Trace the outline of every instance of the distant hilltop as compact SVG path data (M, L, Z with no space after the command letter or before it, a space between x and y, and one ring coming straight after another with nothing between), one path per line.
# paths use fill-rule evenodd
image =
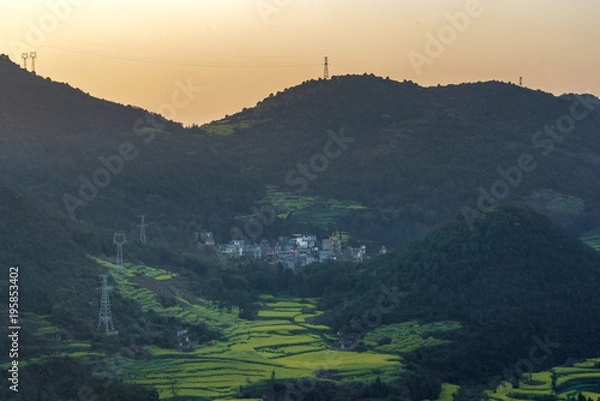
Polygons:
M218 243L228 242L231 228L250 214L254 205L265 200L267 187L306 198L292 214L263 227L265 239L293 232L349 232L359 243L390 247L424 233L464 209L477 221L495 201L509 201L534 208L575 233L585 233L600 223L600 137L600 100L591 96L558 96L514 84L492 81L424 88L408 80L401 82L369 74L340 76L306 81L271 95L254 105L208 125L187 128L144 109L95 98L67 84L36 76L10 61L0 63L0 132L0 174L32 192L67 217L84 220L108 228L134 214L152 214L170 227L173 238L184 238L183 230L212 231ZM508 181L503 173L514 171L526 158L535 169ZM360 209L323 210L330 200L360 204ZM124 161L115 164L112 173L106 168L106 160L118 161L117 156ZM165 210L177 210L176 222ZM581 117L577 120L570 116L573 109Z

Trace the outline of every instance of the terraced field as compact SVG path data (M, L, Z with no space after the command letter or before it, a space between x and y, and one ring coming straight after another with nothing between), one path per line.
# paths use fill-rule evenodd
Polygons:
M367 209L366 207L357 202L298 195L292 192L286 191L280 191L276 186L266 185L266 196L257 203L267 205L276 205L280 210L279 218L286 218L291 211L298 220L320 225L325 228L330 224L335 223L337 219L351 210L360 210ZM342 233L343 240L349 239L349 233Z
M337 380L373 380L378 374L383 378L391 378L398 374L400 363L399 358L387 354L346 352L332 349L326 343L321 333L329 328L304 323L306 319L315 316L314 299L274 298L265 295L262 300L262 308L256 321L239 320L225 330L227 340L198 347L191 352L173 349L148 348L153 358L134 362L124 368L129 381L153 386L159 390L161 398L177 396L200 396L221 399L232 396L239 387L257 381L267 380L273 375L278 379L296 380L302 377L314 377L317 370L331 371Z
M115 265L100 259L92 258L97 262L107 268L115 283L115 290L125 297L132 299L139 303L144 311L152 309L159 315L175 317L185 323L192 324L205 323L209 327L221 329L229 326L238 320L235 316L238 311L234 308L231 314L218 311L214 306L212 302L201 299L188 300L178 293L177 289L169 282L178 275L163 269L156 269L148 266L125 264L125 275L117 273ZM177 305L170 307L163 307L157 298L158 294L172 298L177 301Z
M211 122L211 123L202 125L202 129L212 135L216 135L225 136L231 135L234 131L234 129L242 129L250 127L252 125L252 121L240 119L227 118L223 120Z
M446 344L447 341L434 338L432 334L458 330L463 327L460 323L452 321L438 322L426 324L420 324L414 321L388 325L377 328L369 333L363 338L363 342L368 346L378 351L378 352L400 354L410 352L423 347L428 347Z
M581 238L581 239L584 243L597 250L598 251L600 251L600 235L596 236L590 236Z
M534 373L529 377L521 382L518 388L514 388L509 382L502 383L494 392L490 391L486 393L491 400L504 401L510 401L528 399L534 400L555 395L558 400L565 400L570 397L577 397L580 391L587 398L594 400L600 399L600 358L596 358L576 363L571 366L566 366L556 367L549 371ZM553 372L556 376L556 381L555 392L552 388L552 376Z
M159 303L156 292L158 288L169 287L169 280L176 278L174 274L150 267L126 265L127 276L117 274L114 265L104 261L96 260L108 269L115 281L115 291L140 303L144 310L152 309L160 315L174 316L189 324L200 322L222 329L226 339L197 346L190 351L152 347L146 349L152 357L147 359L120 359L118 368L125 380L155 387L162 398L178 397L207 397L221 400L230 399L242 385L272 378L296 380L303 377L315 377L317 371L328 372L335 380L372 381L378 376L383 380L391 379L400 373L401 364L399 357L383 353L366 352L360 353L333 349L336 345L326 333L328 326L310 324L310 319L323 313L314 309L317 299L278 298L268 295L262 296L260 300L261 308L255 321L240 320L235 309L230 313L218 309L203 299L187 300L179 295L175 295L179 305L166 308ZM155 289L152 283L143 282L145 288L139 285L140 271L147 281L150 277L157 281Z
M410 322L378 327L363 338L365 345L378 352L358 352L336 349L338 343L326 326L312 324L311 319L323 312L316 310L317 299L303 299L265 295L260 298L261 308L255 321L238 319L236 309L227 312L202 299L189 299L178 293L175 287L177 275L167 271L146 266L126 265L126 276L117 274L114 264L95 259L106 267L113 278L115 290L123 296L136 300L145 311L151 309L161 316L174 316L184 323L195 324L201 322L224 331L224 340L195 346L189 350L152 347L146 348L149 358L134 359L121 355L109 355L92 350L89 342L66 341L57 339L53 354L47 357L69 356L87 364L104 366L107 373L116 372L126 381L156 387L162 399L175 397L206 397L222 401L231 400L240 386L273 378L290 380L295 383L301 378L319 375L338 381L371 381L378 377L385 382L402 374L402 364L399 355L419 348L444 344L432 336L437 333L461 329L461 324L452 321L427 324ZM577 363L569 367L557 367L552 370L557 377L556 388L559 400L580 393L595 400L600 399L600 358ZM510 401L524 399L538 399L552 394L552 372L539 372L515 389L507 382L487 394L489 398L498 401ZM25 313L22 318L38 337L48 340L57 336L59 329L48 322L46 316ZM438 401L450 401L458 388L450 384L444 384ZM169 293L178 303L171 307L163 307L157 297ZM22 366L46 358L41 357L23 362ZM104 374L101 366L97 374Z
M453 397L457 392L459 388L459 386L447 383L442 383L440 393L438 397L435 401L453 401ZM430 400L425 400L428 401Z
M237 318L238 310L234 308L228 312L203 299L192 299L179 293L175 287L177 275L164 270L126 264L126 275L117 274L114 264L95 258L96 262L107 268L113 280L114 292L138 302L144 310L152 310L161 316L174 316L184 323L195 324L201 322L212 328L219 328L224 334L224 340L196 345L188 350L172 348L147 347L145 359L130 359L126 354L114 355L92 350L90 342L60 340L57 335L60 330L49 323L46 316L24 314L23 319L38 337L54 344L52 354L22 362L21 366L48 358L68 356L94 366L97 375L117 376L125 381L153 386L159 391L162 400L174 397L206 397L223 401L232 399L240 386L273 378L290 380L295 384L300 378L315 377L319 373L337 381L371 381L379 376L384 382L400 375L402 365L399 357L384 353L368 352L360 353L336 349L338 342L328 333L329 327L310 323L310 319L323 313L315 309L317 299L298 299L265 295L260 298L261 309L256 320L250 321ZM176 306L164 307L159 301L159 295L172 297L177 300ZM198 339L190 338L192 344ZM177 338L174 328L173 339Z

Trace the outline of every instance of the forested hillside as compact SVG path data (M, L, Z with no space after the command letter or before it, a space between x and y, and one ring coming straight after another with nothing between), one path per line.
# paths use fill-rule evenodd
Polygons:
M369 75L334 77L330 80L311 80L276 94L232 116L201 127L186 128L143 110L96 99L68 86L32 75L6 59L0 60L0 88L5 95L0 101L2 139L0 173L71 218L93 222L107 228L132 227L139 213L156 222L153 227L155 238L186 246L193 232L211 230L222 243L232 238L231 227L243 225L257 203L270 203L267 188L308 197L301 210L282 214L276 223L265 227L264 235L271 238L294 231L345 231L357 240L394 246L422 233L467 207L476 208L482 192L536 208L575 232L584 232L597 225L600 147L596 133L600 126L599 100L592 97L555 96L505 83L491 82L424 88L408 81L398 82ZM339 201L352 201L364 206L335 213L328 224L309 217L330 210ZM523 155L531 155L532 171L513 173ZM544 127L571 122L575 124L551 131ZM498 181L506 181L508 190L492 186Z
M594 356L600 345L596 336L600 312L597 296L597 285L600 279L600 258L597 252L583 244L549 221L547 217L520 207L503 205L471 231L461 215L444 224L422 239L411 244L399 253L378 258L369 264L352 269L346 274L322 271L315 276L315 281L325 283L323 307L331 311L322 319L337 329L343 328L352 334L358 329L347 327L352 318L359 318L378 304L382 284L405 295L390 312L381 316L382 324L417 320L421 322L457 321L464 325L464 329L446 334L451 343L447 346L417 352L411 357L445 380L466 382L470 379L483 379L502 373L502 369L513 366L535 346L540 347L540 343L553 344L540 368L564 363L569 358L575 359ZM326 278L318 274L334 276Z
M283 397L284 381L275 371L289 379L306 374L319 379L305 400L354 397L381 399L435 399L444 381L467 386L490 379L529 355L533 346L544 353L536 371L561 364L570 359L598 357L600 308L597 298L600 255L577 238L600 231L600 100L590 95L553 95L502 82L483 82L425 88L409 81L400 82L364 74L307 81L272 95L232 116L201 126L186 127L145 110L97 99L67 85L29 73L4 57L0 59L0 262L4 270L18 265L23 326L23 357L33 362L24 372L32 381L44 376L51 382L48 399L72 396L72 385L100 386L89 365L126 349L131 382L100 392L100 399L113 399L120 392L154 400L159 394L130 383L155 385L175 396L175 383L164 381L162 360L196 364L195 357L183 357L178 333L187 329L204 363L216 352L223 363L261 364L261 369L243 368L253 380L216 382L204 394ZM250 243L296 233L314 234L319 240L337 232L346 245L367 244L368 254L359 264L334 260L288 269L282 263L245 257L229 260L221 256L218 247L241 233ZM297 368L307 353L342 354L350 348L372 363L359 384L347 379L362 367ZM99 275L108 273L118 337L98 332ZM126 233L126 274L116 273L114 233ZM396 296L376 322L359 322L393 292ZM213 232L216 246L199 247L195 233ZM139 241L138 215L146 215L148 242ZM31 389L24 399L40 399L43 385ZM193 391L196 379L184 371L186 390ZM248 222L260 220L260 234L249 233ZM0 307L0 322L8 328L6 305ZM71 385L58 380L59 372L74 376ZM158 375L150 381L137 366ZM272 222L258 214L271 209ZM261 319L277 323L264 330ZM392 252L378 255L383 244ZM286 357L287 365L272 361Z

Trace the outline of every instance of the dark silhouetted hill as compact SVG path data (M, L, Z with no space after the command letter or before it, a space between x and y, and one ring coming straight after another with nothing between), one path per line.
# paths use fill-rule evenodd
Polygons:
M411 82L399 82L370 75L334 77L330 80L310 80L262 100L256 106L202 127L185 128L146 111L93 98L73 88L30 74L5 58L0 60L0 142L0 174L67 215L105 227L133 226L137 213L152 216L156 238L185 243L194 231L213 230L221 243L230 239L230 230L237 218L252 215L252 206L265 197L267 184L280 190L325 199L360 201L368 209L352 209L336 217L332 227L320 227L321 232L332 229L350 232L357 240L392 246L422 233L467 206L476 208L481 191L498 193L497 181L508 180L500 173L519 165L520 156L529 155L535 168L503 189L501 198L536 208L575 232L585 232L598 224L599 203L600 125L599 100L593 97L556 96L506 83L490 82L423 88ZM269 237L312 229L309 218L264 227ZM546 126L569 123L573 109L580 118L568 134L545 130ZM347 142L339 141L342 130Z
M398 254L387 255L349 272L343 277L319 280L325 283L338 283L323 289L325 306L332 311L325 320L338 328L375 306L381 294L380 283L408 294L389 314L383 316L384 323L415 320L426 322L449 320L461 322L465 329L445 337L453 342L447 346L420 350L409 358L419 361L447 380L462 380L486 377L511 370L520 359L529 360L533 346L537 347L536 356L544 355L543 362L535 362L534 369L540 369L548 364L561 364L570 358L596 357L600 344L597 334L600 320L600 302L597 289L600 278L600 254L571 236L544 216L521 207L503 205L471 230L460 216L439 227L422 239L411 244ZM539 341L549 341L554 345L542 353Z

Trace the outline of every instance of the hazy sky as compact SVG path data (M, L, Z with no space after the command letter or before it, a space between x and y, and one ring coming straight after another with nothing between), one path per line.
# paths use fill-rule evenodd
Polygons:
M600 96L600 0L246 0L0 0L0 51L20 63L23 50L37 52L36 69L39 75L69 84L95 96L156 111L166 110L164 104L173 104L172 95L182 84L203 89L190 92L193 99L188 103L179 93L173 118L186 124L202 124L254 105L269 94L323 75L323 57L329 56L331 75L366 72L398 80L409 79L425 86L496 79L517 82L522 75L525 86L558 94L569 92L588 92Z

